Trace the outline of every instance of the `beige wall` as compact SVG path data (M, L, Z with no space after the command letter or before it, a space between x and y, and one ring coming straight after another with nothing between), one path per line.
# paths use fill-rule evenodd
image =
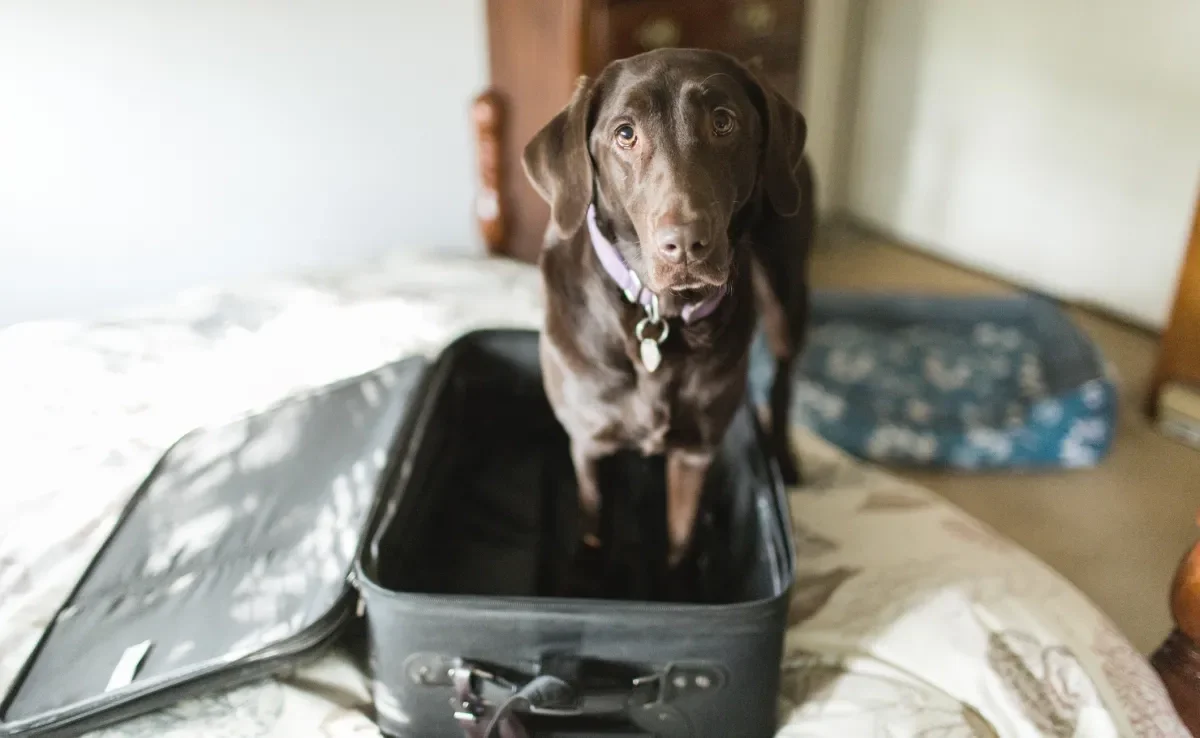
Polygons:
M0 79L0 326L22 318L86 314L159 298L190 284L354 259L391 247L479 248L470 210L474 172L467 104L487 80L483 0L302 2L267 0L249 5L231 0L184 4L129 0L9 0L0 4L0 68L22 71ZM1200 2L1184 0L810 0L803 101L823 212L843 211L949 258L1070 298L1091 301L1156 326L1164 317L1200 177Z
M851 214L940 255L1063 297L1096 304L1151 326L1162 326L1172 293L1200 177L1200 4L1194 0L868 0L858 95L850 156L842 162L848 178L846 205Z
M848 173L845 163L853 138L853 124L860 67L862 35L866 4L860 0L808 0L801 104L809 129L807 148L818 183L818 207L823 214L837 213L845 207Z

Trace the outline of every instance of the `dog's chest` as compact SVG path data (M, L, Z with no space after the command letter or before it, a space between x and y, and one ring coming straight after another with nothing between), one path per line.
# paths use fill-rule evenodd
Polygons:
M636 449L647 455L662 454L669 446L688 445L700 442L698 427L705 409L694 391L695 378L703 371L692 360L669 351L665 352L661 363L652 373L641 364L637 349L633 347L627 364L612 375L613 381L603 388L597 407L607 408L599 439L606 444Z
M623 443L637 448L645 455L661 454L665 451L673 420L671 412L679 406L674 395L680 367L659 365L655 372L648 372L642 367L636 367L631 385L627 387L624 400L620 405L623 409Z

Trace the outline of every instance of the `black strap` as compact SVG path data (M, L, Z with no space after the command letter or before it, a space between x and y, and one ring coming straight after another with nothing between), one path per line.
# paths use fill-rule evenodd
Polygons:
M674 664L641 676L630 676L641 670L626 664L582 659L572 655L549 654L541 658L537 676L528 678L514 670L491 664L475 664L458 658L441 662L450 668L425 665L425 672L448 675L454 691L454 716L467 738L530 738L518 713L544 717L577 718L620 715L644 730L675 738L691 736L691 728L685 714L670 703L683 694L712 694L723 687L725 679L721 670L705 663Z
M512 713L518 708L529 709L565 708L575 703L575 693L567 683L556 677L545 675L536 677L515 693L497 708L483 732L482 738L492 738L495 731L500 728L500 738L505 738L502 725L516 723L523 734L525 732L519 721Z
M468 738L529 738L527 732L515 712L519 710L544 710L567 709L574 705L576 700L575 691L562 679L547 675L535 677L511 695L496 708L490 707L479 695L472 682L474 675L470 669L461 668L454 671L454 686L459 708L456 712L456 718Z

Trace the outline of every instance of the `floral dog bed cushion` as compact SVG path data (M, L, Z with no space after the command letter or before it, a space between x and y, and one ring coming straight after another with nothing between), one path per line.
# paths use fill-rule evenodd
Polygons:
M1117 392L1098 349L1053 303L1037 297L937 297L819 292L813 296L809 339L795 371L794 420L860 458L897 464L975 469L1083 467L1093 466L1107 454L1115 431ZM756 343L751 383L758 397L765 398L773 370L764 339Z
M294 393L360 374L412 353L434 354L463 331L489 326L537 327L541 321L539 283L535 269L509 262L407 256L344 272L265 281L236 290L216 288L189 292L171 304L113 321L85 324L58 321L22 324L0 330L0 357L8 380L0 386L0 446L9 483L0 503L0 690L6 690L40 634L107 535L133 491L167 447L188 431L266 407ZM1031 556L931 493L858 462L806 431L796 438L807 479L792 495L792 512L799 539L799 578L795 583L780 705L780 736L1186 736L1152 670L1084 596ZM109 738L373 738L371 683L346 654L336 652L290 675L184 703L103 731Z

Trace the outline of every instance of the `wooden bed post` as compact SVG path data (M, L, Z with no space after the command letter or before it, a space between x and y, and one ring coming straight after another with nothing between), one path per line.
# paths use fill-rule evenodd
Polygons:
M1193 735L1200 736L1200 542L1197 542L1184 558L1178 569L1171 589L1170 602L1175 628L1167 639L1152 656L1151 662L1162 679L1179 715Z
M504 171L503 164L504 110L500 96L494 89L488 89L477 97L472 106L472 117L475 125L479 180L475 204L475 213L484 242L489 254L496 256L504 255L507 235L507 204L503 186Z
M481 151L488 152L481 160L481 197L478 201L480 225L490 253L532 263L538 261L550 209L527 181L519 160L526 143L568 102L579 74L584 73L582 44L586 41L588 25L585 18L592 0L486 0L490 86L473 107ZM484 190L491 190L499 207L499 222L491 222L490 195Z

